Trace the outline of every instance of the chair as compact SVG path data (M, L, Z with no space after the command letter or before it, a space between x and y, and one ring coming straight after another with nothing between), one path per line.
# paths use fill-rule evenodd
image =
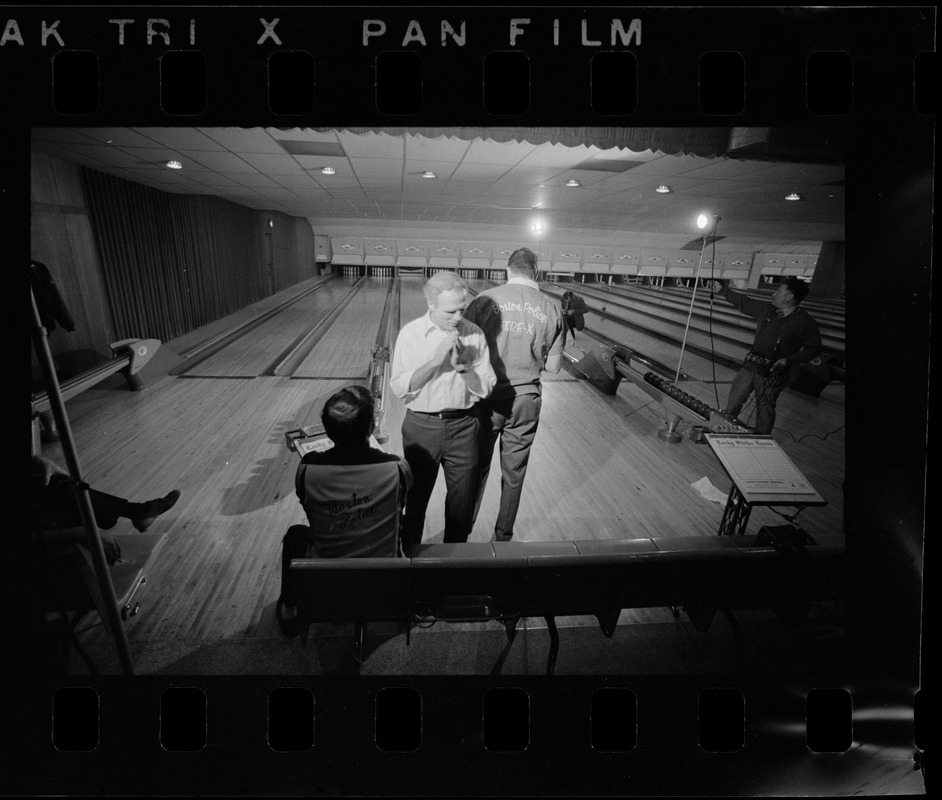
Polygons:
M76 630L82 618L96 611L104 625L109 625L109 617L89 550L79 545L72 546L50 557L46 560L45 611L59 614L66 631L63 657L67 667L70 648L74 648L93 674L98 674L94 664L79 642ZM167 537L166 533L136 533L113 535L121 551L121 561L111 566L109 571L120 616L123 621L137 614L140 607L138 592L147 581L147 573L157 553Z

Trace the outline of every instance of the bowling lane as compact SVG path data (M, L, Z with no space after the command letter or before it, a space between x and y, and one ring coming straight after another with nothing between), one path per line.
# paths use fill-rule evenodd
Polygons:
M244 637L261 625L263 634L276 635L273 604L280 591L280 541L289 525L305 521L303 512L293 489L298 457L285 446L284 432L315 423L327 398L347 381L295 381L285 377L264 377L249 382L212 379L165 380L141 393L89 390L72 403L73 427L85 470L98 488L127 498L142 499L160 495L177 486L184 492L179 504L153 527L154 532L168 532L168 539L147 574L146 608L150 611L128 619L128 634L131 642L198 641ZM84 641L109 641L108 629L98 625ZM128 521L122 519L112 533L135 535ZM61 463L61 445L49 446L45 453Z
M353 297L306 358L291 375L296 378L344 378L365 380L369 372L371 357L389 290L393 282L392 278L367 277L359 291Z
M295 342L335 308L354 289L356 278L338 278L286 308L273 317L236 340L186 373L186 377L207 377L252 378L259 376Z
M400 298L400 328L410 321L424 314L428 307L423 292L424 280L416 277L400 278L401 293Z
M145 611L127 620L126 628L133 647L165 653L171 671L186 672L186 654L210 642L272 637L280 641L273 607L280 591L281 538L289 526L305 519L293 489L298 457L284 446L284 432L317 422L324 400L348 381L264 376L251 381L164 379L137 393L93 388L68 401L70 421L87 479L99 490L137 500L158 496L178 486L184 493L178 505L152 528L169 536L148 574ZM563 373L545 385L543 410L522 498L516 536L520 541L559 541L681 535L716 536L724 504L705 500L690 484L705 476L724 494L731 484L708 446L690 443L666 444L655 433L662 424L652 403L635 407L624 384L616 396L607 396ZM842 431L825 439L810 437L798 443L777 435L783 448L830 504L805 510L799 519L810 533L841 530L844 438ZM811 418L823 431L836 426L824 414L829 399L822 395L779 409L782 429L804 430ZM496 452L483 502L470 542L489 542L498 511L500 478ZM426 541L442 541L445 482L440 474L430 502L424 535ZM426 307L419 278L401 280L403 323L424 313ZM392 395L384 425L391 436L384 449L402 456L401 427L404 408ZM771 509L754 508L749 531L783 522ZM105 626L94 626L82 635L82 643L111 643ZM61 445L45 446L44 454L62 463ZM113 532L134 536L130 523L122 519ZM594 618L575 619L572 624L598 625ZM638 617L646 612L623 612L623 622Z

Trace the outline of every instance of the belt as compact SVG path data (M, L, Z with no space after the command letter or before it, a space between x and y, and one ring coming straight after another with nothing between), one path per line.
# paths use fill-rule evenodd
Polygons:
M411 409L407 409L409 413L420 415L424 417L447 420L448 419L454 419L469 416L475 414L475 409L473 407L466 409L451 409L438 412L432 412L416 411Z

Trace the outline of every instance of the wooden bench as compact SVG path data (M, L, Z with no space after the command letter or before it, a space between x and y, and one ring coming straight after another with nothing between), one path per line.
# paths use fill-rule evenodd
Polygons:
M815 544L791 556L755 544L755 535L617 540L443 544L417 545L411 559L294 559L289 569L297 602L303 644L307 645L307 628L313 622L353 622L357 671L361 663L363 626L368 621L393 620L405 623L498 621L505 625L508 641L491 673L497 675L512 645L520 618L544 617L552 640L545 674L552 675L560 642L555 617L579 615L595 616L605 637L613 636L622 609L654 607L684 608L696 630L706 633L718 610L732 622L739 654L742 650L742 632L733 614L733 609L770 608L785 621L801 621L814 601L841 596L844 551L843 536L818 536Z

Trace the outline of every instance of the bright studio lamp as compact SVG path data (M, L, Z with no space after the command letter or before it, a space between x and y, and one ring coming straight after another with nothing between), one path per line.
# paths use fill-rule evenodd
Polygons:
M711 234L714 238L717 225L721 218L717 213L700 213L696 220L696 225L703 235L700 253L691 297L690 306L677 368L674 384L677 385L681 372L681 367L688 334L702 266L704 251L709 237L706 231L712 221L712 230Z

